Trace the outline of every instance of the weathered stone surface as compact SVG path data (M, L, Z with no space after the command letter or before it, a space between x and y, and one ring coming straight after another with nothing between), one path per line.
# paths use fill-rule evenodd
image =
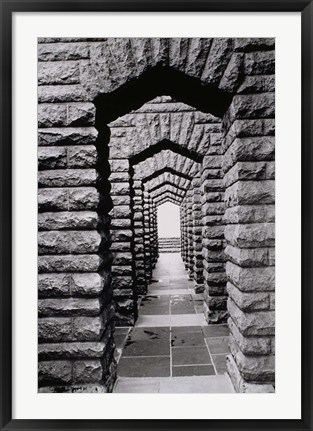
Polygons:
M228 277L230 281L234 284L242 291L246 292L273 291L275 286L275 267L243 268L227 260L226 267L226 272Z
M91 145L86 145L82 146L72 146L68 148L68 167L73 168L82 167L86 169L96 166L97 156L97 152L95 146Z
M42 62L38 63L38 84L41 85L54 84L77 84L80 80L79 65L79 61L62 61L58 62Z
M62 128L43 128L38 130L38 146L70 145L87 145L95 143L97 135L97 130L92 127L66 127Z
M84 58L89 58L89 45L86 43L80 42L78 43L70 43L72 44L64 43L52 43L38 44L38 61L57 61L74 60L78 60Z
M258 51L265 50L274 49L275 43L275 38L234 38L234 50L237 51L245 51L243 52Z
M65 359L92 358L101 358L105 350L106 343L102 342L75 342L71 343L64 343L42 344L38 345L38 354L40 360L54 359L67 358Z
M243 292L236 288L232 283L228 282L227 285L227 290L228 294L231 298L242 311L268 310L270 307L270 298L269 293L263 292L254 292L246 293L248 292Z
M227 306L230 316L236 325L241 334L245 336L270 336L275 335L275 315L273 311L243 312L229 297Z
M266 74L275 74L275 51L264 51L262 52L254 52L246 53L244 59L244 70L245 74L250 75L261 74L259 75Z
M54 104L38 104L38 127L46 128L63 126L67 125L67 104Z
M233 384L235 388L236 392L245 393L274 393L275 391L273 384L269 383L252 382L248 382L243 379L239 371L235 361L232 355L227 355L227 369Z
M77 315L96 316L100 313L101 309L101 301L97 298L88 299L72 298L68 298L64 299L40 299L38 302L38 310L39 316L45 317L54 316L73 316Z
M226 226L224 231L225 237L228 243L234 246L245 248L270 247L275 245L275 223L260 223L258 224L244 224L230 225Z
M73 211L69 212L67 211L65 212L49 212L38 214L38 224L39 230L63 230L70 229L81 230L96 229L98 222L98 216L96 212L88 211Z
M68 210L68 189L58 188L60 189L38 189L38 207L39 211L61 211Z
M101 239L100 234L96 231L79 231L81 232L72 231L63 232L57 231L51 231L47 232L38 232L38 250L39 254L74 254L97 253Z
M51 148L38 148L38 167L40 170L47 169L54 169L65 168L67 165L67 149L63 147L55 147Z
M246 76L244 80L236 91L240 94L248 93L265 92L275 92L275 75L254 75L252 76Z
M96 189L87 187L76 188L68 189L68 209L73 210L91 210L96 209L99 201L99 195Z
M99 257L96 255L88 255L84 254L82 255L62 255L39 256L38 261L38 269L40 273L47 272L78 272L76 271L85 272L93 272L98 270L99 264Z
M89 101L88 95L81 85L74 84L72 85L44 85L38 86L38 99L39 103L47 103L72 102Z
M224 215L224 221L229 224L244 223L248 223L275 222L275 205L246 205L244 206L239 206L227 208Z
M258 137L235 139L231 146L228 149L225 154L223 161L223 167L225 174L236 162L243 161L270 161L274 160L275 150L275 142L273 137L267 136L262 138Z
M69 361L40 361L38 365L38 381L39 385L45 386L52 385L69 384L72 380L72 363Z
M271 342L272 338L258 337L244 337L240 332L235 324L230 317L227 322L231 332L231 334L242 352L247 355L265 355L271 353Z
M266 248L248 248L242 249L232 246L228 244L225 249L225 254L228 259L232 262L242 267L249 267L270 266L274 265L274 261L272 259L270 255L272 249Z
M228 207L240 205L249 205L254 204L258 205L267 204L273 204L275 201L275 185L274 181L270 180L263 181L239 181L235 183L231 186L226 189L225 194L225 202Z
M96 383L101 381L103 372L102 368L101 361L97 360L86 360L82 361L74 361L73 366L73 382L77 384L82 383Z
M271 355L257 356L250 356L244 355L237 345L232 337L230 340L230 346L231 352L234 358L240 372L242 376L246 381L251 381L268 382L274 380L275 370L275 356Z
M224 177L224 181L225 187L228 187L234 183L240 180L259 180L266 179L266 162L237 162L226 174Z
M38 173L38 183L39 187L60 187L83 186L91 186L96 184L97 174L94 169L73 169L59 170L55 170L43 171Z
M76 102L78 103L71 103L67 104L67 126L77 126L81 127L86 126L90 126L94 125L95 121L95 105L92 103L82 103Z
M67 341L71 340L72 330L72 323L71 318L42 318L38 320L38 338L39 342Z

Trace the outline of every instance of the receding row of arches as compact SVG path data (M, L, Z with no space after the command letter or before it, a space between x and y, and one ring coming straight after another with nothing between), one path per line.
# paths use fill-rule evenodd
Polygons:
M269 42L240 42L226 40L217 42L228 59L222 62L220 54L211 60L216 65L215 78L190 75L168 64L168 58L138 74L112 83L111 88L92 89L96 114L94 124L98 132L95 144L97 155L96 163L97 177L95 185L98 195L96 206L98 219L96 229L101 239L96 255L100 259L97 267L90 265L90 271L100 276L101 292L95 295L100 305L91 318L101 320L101 331L89 342L101 342L101 378L96 381L110 392L115 379L114 340L114 326L134 326L138 315L138 297L146 294L158 256L158 238L157 207L169 201L180 207L181 255L196 292L203 292L204 314L208 324L228 323L231 332L228 370L237 391L272 391L274 382L274 250L273 223L274 188L273 90L270 79L264 78L273 74L271 55L273 45ZM101 61L95 66L90 59L88 74L92 74ZM93 314L81 306L81 316ZM91 353L86 361L96 360ZM210 49L205 49L206 55L210 55ZM207 48L214 42L202 45Z

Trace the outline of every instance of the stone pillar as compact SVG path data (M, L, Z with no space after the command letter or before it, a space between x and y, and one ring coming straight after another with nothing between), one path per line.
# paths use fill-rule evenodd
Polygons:
M144 227L144 239L145 261L145 274L147 283L149 283L152 277L151 255L150 236L150 211L149 213L150 199L151 199L147 191L144 191L144 203L143 207L144 221L143 219Z
M111 249L113 253L112 272L113 298L114 297L116 313L115 316L117 326L123 326L134 325L137 317L137 295L135 289L135 278L133 261L134 249L134 237L132 215L131 188L130 179L130 168L128 159L110 159L111 173L110 179L111 183L111 195L113 203L113 208L111 212L112 219L111 224L111 236L112 240Z
M186 263L186 268L189 274L189 277L192 278L193 274L193 258L194 254L193 233L193 217L192 198L193 194L192 185L189 186L191 187L187 190L186 197L186 214L187 242L186 246L187 250Z
M202 242L203 246L204 270L204 314L208 323L225 323L228 318L225 262L224 247L225 249L224 230L224 222L223 218L225 210L224 197L224 186L221 178L222 150L221 145L215 145L210 148L211 155L205 156L202 163L201 188L202 196L201 195L203 224L202 234L203 238Z
M134 198L133 196L134 204L133 208L134 230L134 249L135 253L134 258L135 271L136 285L136 290L138 295L143 295L147 293L147 282L145 272L145 254L144 245L143 206L143 189L141 180L134 179L133 183L134 193Z
M224 146L224 172L226 212L225 217L226 226L225 231L227 264L226 264L228 300L231 354L228 361L228 371L237 390L243 392L270 392L274 386L275 348L275 303L274 290L275 286L274 249L275 240L274 211L275 194L274 189L274 156L275 152L274 137L274 84L271 75L257 76L266 73L273 72L272 52L260 53L245 53L244 70L247 75L233 100L224 120L225 135ZM257 61L261 54L263 59L261 63Z
M154 269L158 258L158 241L157 220L157 211L156 206L154 201L152 199L151 204L151 212L150 210L151 218L151 236L152 256L152 269Z
M74 104L65 105L67 118L62 126L71 124L71 115L77 115L76 125L89 127L57 127L61 123L59 118L54 125L54 116L56 111L46 103L41 114L38 142L39 167L38 216L39 231L38 236L38 287L39 291L38 308L39 313L38 326L38 372L39 392L107 392L112 390L116 374L115 370L113 333L114 329L114 309L112 301L110 240L108 211L113 207L108 192L109 187L107 177L110 170L108 163L108 132L105 127L98 132L91 126L94 121L94 108L92 104Z
M193 251L193 281L194 285L195 293L199 293L203 292L204 288L203 281L203 267L202 244L202 221L200 192L200 174L197 177L193 179L191 184L192 190L192 229Z

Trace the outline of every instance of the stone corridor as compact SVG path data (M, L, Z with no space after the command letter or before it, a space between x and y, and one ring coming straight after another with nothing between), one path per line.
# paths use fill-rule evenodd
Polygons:
M117 327L115 333L117 368L117 381L113 392L146 392L154 393L168 392L177 393L234 392L231 382L226 372L226 356L229 351L228 342L229 329L226 325L207 325L203 313L203 295L194 293L193 284L189 279L181 258L180 253L161 253L146 295L140 299L138 319L134 327Z
M226 324L229 329L229 349L227 371L236 392L275 392L275 38L38 38L38 391L43 392L112 392L113 388L122 391L121 381L116 379L135 379L138 372L151 374L151 360L155 372L171 375L144 378L171 379L230 379L220 373L225 369L224 356L226 348ZM169 201L180 207L180 254L158 256L168 245L158 240L158 208ZM115 341L120 345L127 334L130 338L122 353L117 371ZM166 391L159 380L157 391ZM158 361L154 357L157 340ZM189 357L189 351L200 353Z

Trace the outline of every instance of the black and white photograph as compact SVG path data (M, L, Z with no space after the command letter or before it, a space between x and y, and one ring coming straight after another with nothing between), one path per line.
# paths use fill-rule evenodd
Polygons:
M47 393L275 393L275 38L86 38L46 37L38 40L38 392Z

